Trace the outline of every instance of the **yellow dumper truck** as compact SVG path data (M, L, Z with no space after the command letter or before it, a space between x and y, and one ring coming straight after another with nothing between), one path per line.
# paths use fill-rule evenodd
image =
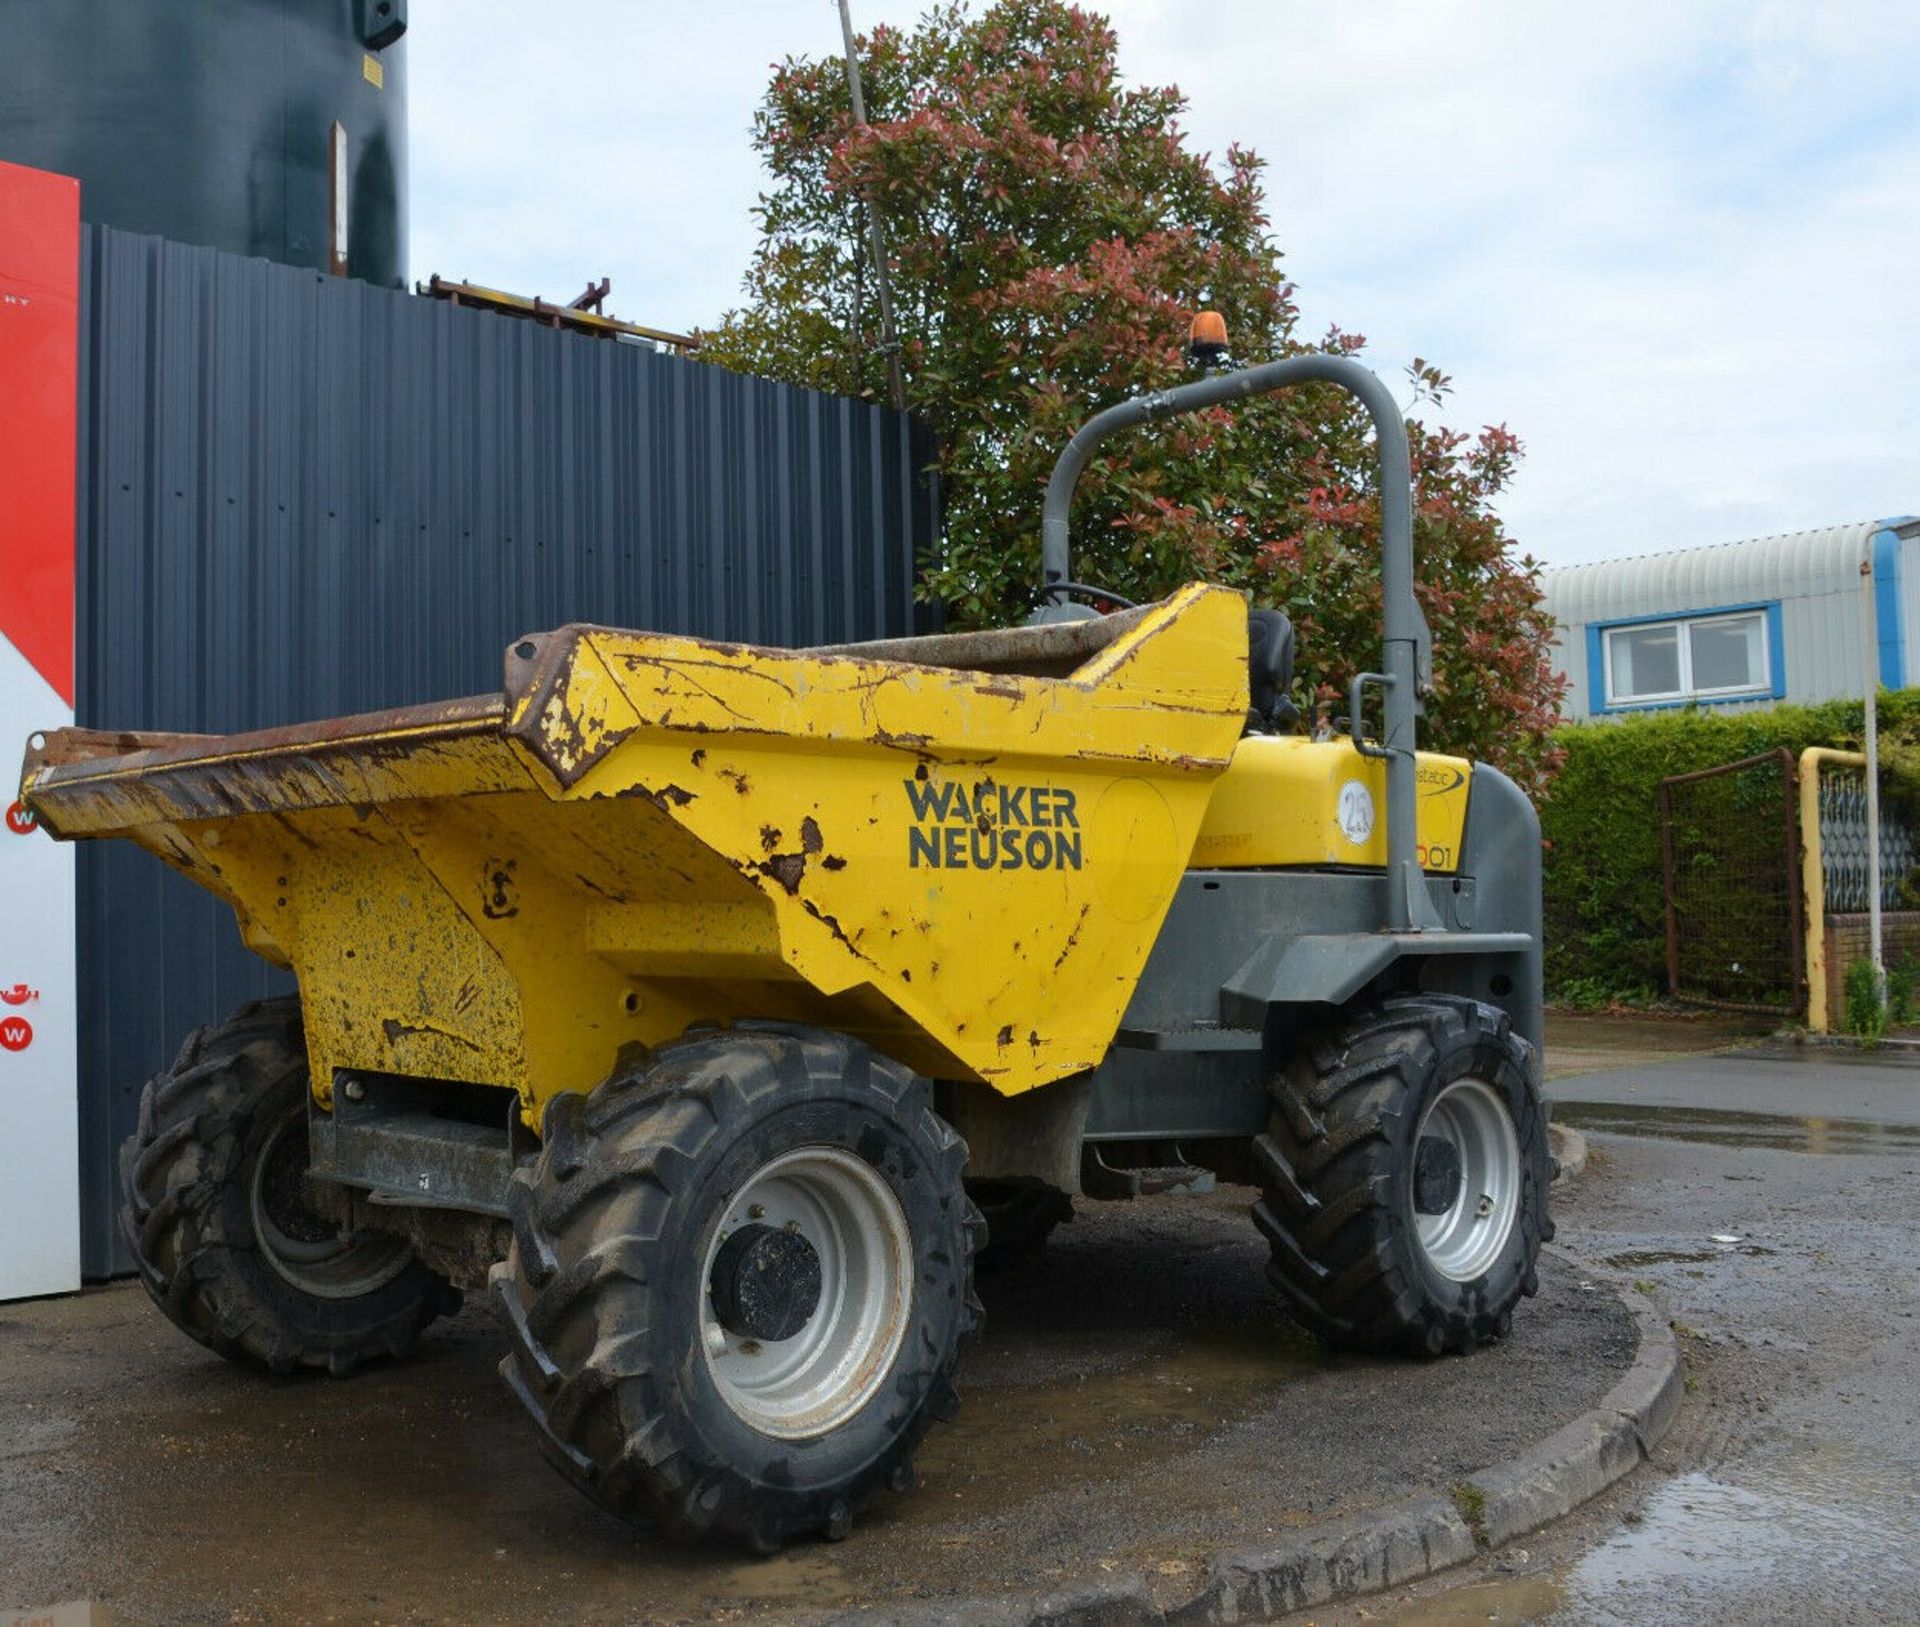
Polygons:
M282 1373L400 1355L467 1291L490 1283L512 1338L502 1371L556 1465L605 1506L681 1537L725 1531L767 1550L803 1532L843 1535L863 1500L912 1484L912 1453L931 1421L951 1415L960 1342L975 1325L974 1254L1035 1247L1079 1195L1115 1198L1226 1179L1256 1185L1272 1280L1302 1323L1335 1345L1419 1354L1468 1349L1504 1334L1549 1230L1546 1119L1537 1089L1540 1006L1538 822L1518 789L1491 768L1413 749L1428 639L1413 595L1406 439L1391 396L1352 361L1311 356L1221 375L1109 409L1074 437L1048 489L1041 612L1025 627L797 652L579 625L512 644L500 694L225 738L64 730L31 743L22 795L57 838L127 837L230 903L250 947L294 975L299 991L197 1032L146 1090L123 1160L123 1232L156 1303L208 1348ZM1380 670L1354 679L1347 735L1318 741L1289 731L1292 629L1231 591L1196 584L1159 603L1093 616L1068 569L1066 506L1093 448L1126 425L1313 378L1352 389L1380 435L1386 622Z

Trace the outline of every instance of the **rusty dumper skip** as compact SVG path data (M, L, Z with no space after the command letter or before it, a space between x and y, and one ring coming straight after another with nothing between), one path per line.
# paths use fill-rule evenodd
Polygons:
M1218 1176L1257 1185L1273 1280L1307 1327L1342 1346L1435 1353L1499 1338L1535 1278L1550 1169L1537 1082L1540 1005L1538 825L1523 795L1491 768L1413 750L1428 638L1413 597L1405 432L1390 396L1353 362L1313 356L1227 374L1109 409L1069 444L1047 496L1045 608L1023 628L793 652L578 625L512 645L500 695L227 738L59 732L29 749L22 794L58 838L128 837L231 903L249 946L296 977L299 991L196 1033L146 1092L123 1162L123 1230L153 1297L182 1328L220 1353L282 1371L402 1354L429 1322L489 1279L513 1334L503 1371L556 1465L606 1506L683 1536L730 1531L765 1549L810 1530L843 1535L863 1500L912 1484L911 1455L929 1423L952 1412L959 1343L975 1324L974 1253L1038 1246L1078 1194L1110 1198ZM1373 412L1381 449L1387 618L1381 671L1355 678L1349 739L1288 734L1293 635L1284 618L1209 586L1100 618L1071 604L1065 510L1094 445L1123 426L1308 379L1352 388ZM1384 697L1378 742L1361 725L1367 691Z

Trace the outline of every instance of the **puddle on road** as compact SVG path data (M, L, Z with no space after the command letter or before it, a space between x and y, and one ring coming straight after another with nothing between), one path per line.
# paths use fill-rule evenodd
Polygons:
M1910 1620L1920 1571L1920 1493L1907 1470L1836 1447L1818 1447L1773 1461L1743 1465L1723 1479L1701 1472L1682 1474L1655 1489L1637 1520L1572 1566L1472 1584L1403 1607L1385 1617L1405 1627L1457 1627L1468 1622L1535 1623L1542 1627L1643 1627L1647 1622L1683 1620Z
M1664 1264L1708 1262L1733 1256L1761 1257L1777 1254L1777 1249L1753 1243L1714 1245L1704 1249L1649 1249L1625 1251L1604 1257L1604 1264L1619 1269L1634 1269Z
M1500 1578L1455 1588L1381 1617L1406 1627L1482 1627L1488 1623L1524 1623L1546 1621L1567 1602L1567 1586L1564 1571L1554 1571Z
M1683 1605L1694 1600L1731 1620L1736 1612L1766 1620L1793 1598L1808 1602L1810 1615L1831 1609L1834 1619L1855 1619L1849 1607L1877 1599L1891 1621L1906 1615L1920 1580L1920 1497L1909 1476L1893 1465L1872 1463L1841 1449L1817 1450L1771 1464L1742 1466L1738 1485L1697 1471L1674 1478L1651 1496L1639 1524L1621 1531L1574 1567L1568 1578L1568 1615L1580 1621L1641 1623L1660 1613L1692 1614Z
M1885 1154L1920 1149L1920 1126L1888 1125L1854 1119L1768 1115L1702 1108L1608 1103L1556 1102L1551 1110L1554 1121L1588 1131L1706 1144L1739 1149L1752 1148L1822 1154Z
M715 1597L792 1604L833 1602L846 1594L844 1574L838 1562L802 1548L735 1566L714 1576L710 1590Z

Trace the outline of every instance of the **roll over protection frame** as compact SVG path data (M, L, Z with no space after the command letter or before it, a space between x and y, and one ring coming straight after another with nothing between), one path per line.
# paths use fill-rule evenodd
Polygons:
M1396 400L1375 373L1348 358L1317 353L1220 373L1176 388L1132 398L1099 412L1074 434L1053 468L1046 491L1042 526L1043 605L1063 603L1070 576L1069 510L1079 480L1099 445L1121 430L1306 383L1329 383L1348 391L1366 408L1375 426L1382 511L1382 671L1363 678L1383 691L1383 738L1378 748L1362 745L1357 703L1349 720L1357 744L1366 755L1384 755L1387 762L1387 930L1438 930L1442 925L1428 895L1417 852L1416 724L1432 674L1431 634L1414 592L1410 453L1403 416Z

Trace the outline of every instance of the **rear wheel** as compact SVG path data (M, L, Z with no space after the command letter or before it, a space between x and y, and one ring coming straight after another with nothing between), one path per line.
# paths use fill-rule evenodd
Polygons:
M342 1376L368 1358L403 1355L432 1320L459 1307L460 1294L415 1259L405 1242L386 1236L357 1237L345 1232L316 1200L308 1185L308 1070L297 998L256 1002L225 1023L190 1035L172 1068L154 1078L143 1090L137 1132L121 1149L121 1233L155 1302L184 1332L223 1356L285 1373L311 1367Z
M1328 1343L1348 1348L1433 1353L1469 1349L1505 1335L1517 1300L1537 1291L1537 1249L1553 1234L1546 1204L1551 1175L1544 1108L1533 1080L1533 1056L1499 1009L1455 996L1417 995L1386 1000L1311 1038L1272 1082L1275 1106L1268 1133L1254 1142L1264 1193L1254 1218L1273 1249L1269 1273L1303 1324Z
M859 1506L877 1492L913 1484L912 1455L926 1429L958 1406L952 1379L960 1341L978 1322L970 1264L983 1227L960 1182L966 1147L931 1108L928 1084L854 1040L768 1025L687 1038L608 1080L589 1097L563 1096L549 1110L541 1156L513 1185L514 1246L493 1280L515 1342L501 1373L535 1420L548 1458L601 1505L689 1540L713 1531L741 1536L764 1552L809 1531L844 1537Z

